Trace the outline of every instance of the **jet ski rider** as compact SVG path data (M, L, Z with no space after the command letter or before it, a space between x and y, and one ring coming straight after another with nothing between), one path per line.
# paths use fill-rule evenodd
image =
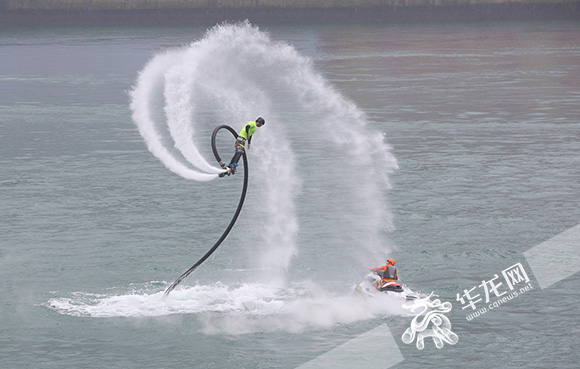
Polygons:
M376 287L379 291L386 287L395 283L398 279L397 268L393 265L395 265L395 260L391 258L387 259L387 264L380 267L374 268L369 269L377 274L382 277L381 281L377 282L378 285Z

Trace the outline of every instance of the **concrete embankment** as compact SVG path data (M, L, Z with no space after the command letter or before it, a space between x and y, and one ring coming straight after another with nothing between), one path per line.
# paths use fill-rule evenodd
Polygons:
M517 20L528 19L580 19L580 0L0 0L0 25L31 25L54 24L86 25L143 24L164 24L213 23L228 20L233 21L247 19L254 22L359 22L363 21L384 22L427 21Z

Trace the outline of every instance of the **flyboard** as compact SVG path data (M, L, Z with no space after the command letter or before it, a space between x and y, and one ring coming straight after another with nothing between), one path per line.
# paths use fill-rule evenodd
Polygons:
M229 224L217 242L212 246L208 252L191 267L172 283L164 292L164 296L166 296L188 276L194 271L206 260L212 255L226 238L233 227L243 207L248 185L248 163L246 153L243 153L244 175L243 186L237 208ZM211 140L212 150L216 159L222 168L226 167L217 150L216 143L216 138L218 133L221 129L225 129L231 132L236 140L238 136L234 129L228 125L220 125L214 129Z

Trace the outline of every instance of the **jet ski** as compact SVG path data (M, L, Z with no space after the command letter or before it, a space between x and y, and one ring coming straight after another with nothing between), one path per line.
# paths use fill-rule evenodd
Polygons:
M415 300L417 297L410 291L405 289L401 283L395 282L387 282L381 285L382 277L375 272L373 272L368 274L362 282L358 284L354 290L368 296L374 297L386 294L386 295L403 300Z

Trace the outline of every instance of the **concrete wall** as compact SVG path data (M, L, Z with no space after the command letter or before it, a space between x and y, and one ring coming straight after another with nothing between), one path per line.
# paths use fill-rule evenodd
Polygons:
M0 27L7 26L73 25L77 26L94 25L163 25L194 24L210 26L223 21L240 21L247 19L254 23L325 23L376 22L384 23L470 21L491 20L495 21L540 19L545 20L580 19L580 0L0 0Z
M435 7L504 4L538 5L545 4L578 3L580 0L0 0L0 10L13 11L34 10L69 11L136 10L175 10L179 9L188 10L229 9L254 9L258 8L265 9L334 9L371 8L384 8L426 6Z

